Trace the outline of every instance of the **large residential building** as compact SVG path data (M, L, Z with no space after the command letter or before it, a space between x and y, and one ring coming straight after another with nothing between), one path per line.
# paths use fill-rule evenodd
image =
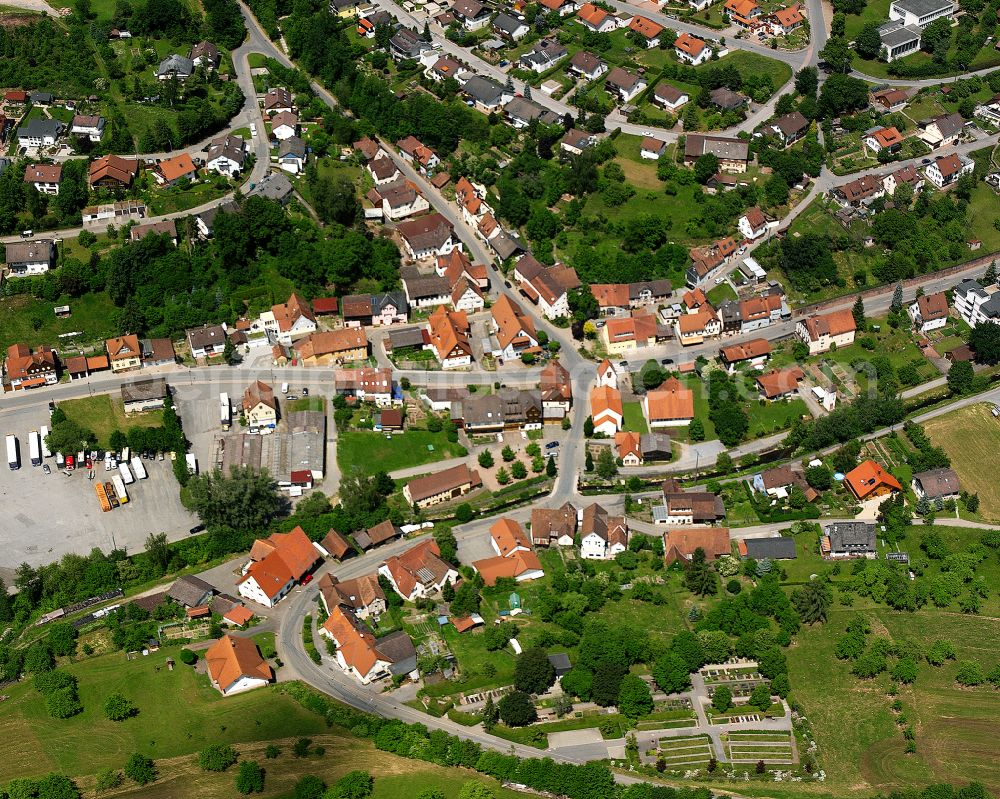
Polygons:
M268 539L256 539L250 552L250 559L237 583L239 594L249 600L271 608L291 590L293 586L307 575L321 558L318 552L300 526L287 533L273 533Z
M364 328L343 328L333 331L317 331L296 342L294 347L303 366L326 366L363 361L368 357L368 342Z
M531 514L531 526L530 530L532 542L535 546L573 546L578 522L578 514L574 506L568 503L558 508L533 508Z
M13 344L8 348L5 366L5 382L11 389L18 390L56 384L58 380L57 365L55 352L48 346L42 345L32 350L24 344Z
M606 350L609 355L621 355L635 350L641 347L651 346L655 344L658 338L660 327L654 313L641 313L637 311L629 316L609 319L600 331L599 336Z
M995 284L985 288L977 281L966 279L959 283L954 290L954 302L955 308L962 320L972 327L984 322L1000 322L1000 291Z
M429 215L400 223L396 229L400 235L404 251L409 258L415 260L446 255L454 249L461 249L462 243L455 235L452 225L438 212Z
M904 25L914 26L922 29L935 20L953 15L956 9L956 4L950 0L892 0L889 9L889 20L900 22Z
M478 471L471 469L464 463L454 467L412 480L403 487L403 495L410 504L422 509L460 497L481 486L482 482Z
M685 165L692 166L703 154L712 153L718 157L720 170L729 172L742 173L746 171L749 159L749 143L740 139L719 136L702 134L688 134L685 141L685 148L684 159Z
M803 342L808 345L810 354L815 354L829 351L832 345L840 347L849 345L855 341L856 324L852 313L850 309L828 312L822 315L812 315L797 323L796 333Z

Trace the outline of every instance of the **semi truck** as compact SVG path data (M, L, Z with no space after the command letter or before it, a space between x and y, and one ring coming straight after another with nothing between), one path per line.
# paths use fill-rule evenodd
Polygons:
M5 437L6 445L8 465L11 470L16 470L20 468L20 461L18 449L18 444L16 436L10 434Z
M124 482L126 484L133 484L134 479L128 465L124 460L118 466L120 477Z
M122 477L116 475L112 477L112 483L114 487L116 496L122 505L128 503L129 497L125 487Z
M108 512L112 510L112 505L107 493L105 485L98 481L95 485L95 491L101 506L103 512Z
M223 392L220 395L220 423L223 431L228 431L231 427L232 410L229 397L227 393Z
M41 446L40 437L38 431L32 430L29 434L29 453L32 466L40 466L42 461Z
M139 456L133 456L131 460L131 466L136 478L140 480L144 479L148 476Z
M49 432L49 427L43 425L40 429L41 446L43 458L48 458L52 457L52 452L48 449L47 440Z

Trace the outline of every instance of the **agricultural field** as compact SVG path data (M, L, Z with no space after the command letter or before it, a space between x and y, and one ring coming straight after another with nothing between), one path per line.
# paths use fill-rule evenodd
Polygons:
M980 498L979 515L986 521L1000 521L1000 486L994 473L983 465L993 462L995 452L1000 451L1000 421L992 416L990 404L977 404L931 419L923 424L924 430L934 444L943 448L951 460L953 468L958 475L963 489L971 493L978 493Z

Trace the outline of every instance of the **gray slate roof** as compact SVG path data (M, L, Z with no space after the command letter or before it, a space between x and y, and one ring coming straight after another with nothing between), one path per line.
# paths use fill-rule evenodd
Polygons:
M795 540L790 537L776 537L778 538L745 539L748 557L758 560L765 558L772 560L781 559L794 559L796 555Z

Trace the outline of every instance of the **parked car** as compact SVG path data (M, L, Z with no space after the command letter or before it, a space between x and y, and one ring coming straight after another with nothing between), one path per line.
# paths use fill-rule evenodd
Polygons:
M309 396L309 391L308 387L303 387L301 392L302 396Z
M202 532L206 529L204 524L199 524L189 529L189 534L194 534Z
M550 450L559 446L561 442L555 441L553 441L546 444L545 447L546 450Z

